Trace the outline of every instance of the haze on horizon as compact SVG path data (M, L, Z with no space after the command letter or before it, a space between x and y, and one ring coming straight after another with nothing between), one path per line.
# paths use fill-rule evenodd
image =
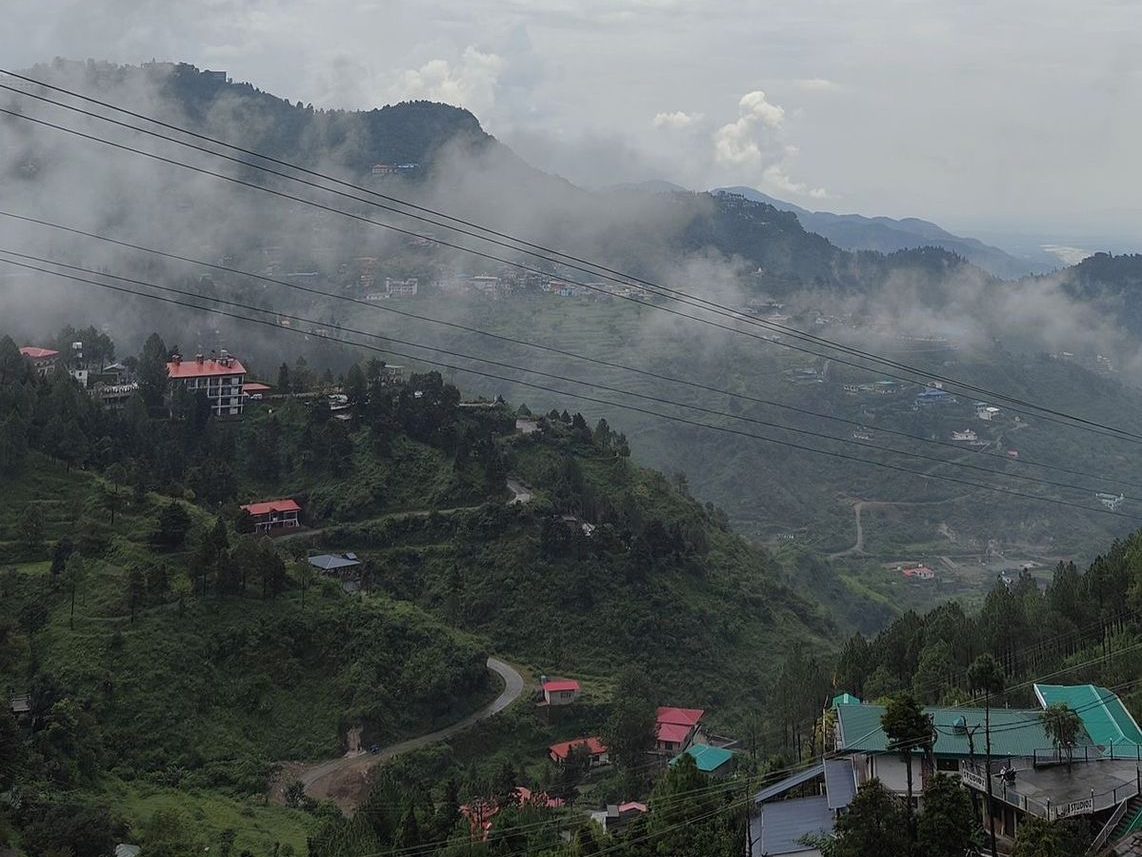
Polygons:
M1135 141L1142 127L1142 11L1131 4L1101 0L1081 4L1019 0L1003 3L870 0L855 7L832 0L776 4L714 0L191 0L175 4L144 0L8 0L0 44L7 67L25 67L60 57L134 63L160 59L219 68L274 94L320 107L367 108L417 97L469 107L489 130L535 165L589 187L659 178L696 189L746 184L808 208L878 215L924 217L969 234L1031 234L1054 240L1091 240L1118 250L1142 246L1142 209L1134 197Z

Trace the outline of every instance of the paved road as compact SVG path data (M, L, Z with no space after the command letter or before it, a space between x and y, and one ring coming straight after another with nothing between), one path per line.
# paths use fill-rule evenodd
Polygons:
M385 748L376 754L360 753L348 755L297 770L294 776L304 784L306 794L318 800L331 799L344 811L351 811L367 793L368 774L379 762L451 737L500 712L516 701L524 691L524 680L520 673L509 664L497 658L489 657L486 665L504 680L504 689L492 702L473 714L451 725L427 734L408 739Z

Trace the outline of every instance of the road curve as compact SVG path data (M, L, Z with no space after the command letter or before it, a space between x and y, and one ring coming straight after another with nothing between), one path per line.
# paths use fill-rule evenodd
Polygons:
M524 680L521 674L509 664L497 658L488 657L487 668L497 674L504 680L504 689L493 701L476 712L444 728L391 745L374 754L362 753L344 756L296 771L296 778L302 782L309 797L319 800L331 799L344 811L349 812L361 801L367 789L369 771L380 762L410 751L447 739L504 710L523 694Z

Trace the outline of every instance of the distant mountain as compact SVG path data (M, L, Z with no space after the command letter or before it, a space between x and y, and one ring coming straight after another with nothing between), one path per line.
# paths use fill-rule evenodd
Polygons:
M1018 257L973 238L957 236L928 221L916 218L894 219L886 217L870 217L854 214L841 215L828 212L815 212L775 198L749 187L736 186L714 189L714 193L738 194L750 200L769 204L781 210L794 212L806 230L822 235L838 247L849 250L873 250L886 253L926 246L935 246L957 254L996 276L1009 279L1049 271L1058 266L1058 260L1045 252L1029 257Z

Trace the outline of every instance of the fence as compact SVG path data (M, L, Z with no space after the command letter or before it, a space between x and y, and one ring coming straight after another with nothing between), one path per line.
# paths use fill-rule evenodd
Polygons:
M999 775L992 772L992 797L1028 813L1049 821L1075 816L1093 814L1116 806L1140 794L1139 782L1125 783L1106 791L1097 793L1092 789L1089 797L1061 804L1054 804L1048 799L1044 801L1023 794ZM987 792L985 767L966 761L961 761L960 771L963 784L982 792Z

